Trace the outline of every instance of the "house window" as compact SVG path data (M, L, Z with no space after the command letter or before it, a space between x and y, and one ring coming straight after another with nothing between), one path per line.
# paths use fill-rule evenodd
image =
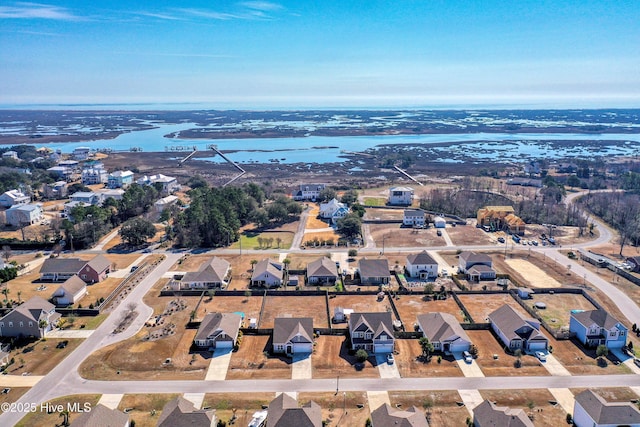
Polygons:
M615 331L611 331L609 334L610 337L614 337L616 336L616 332Z
M625 335L625 331L619 331L619 336L624 336Z
M33 322L30 321L29 323L29 327L33 327Z
M13 327L13 322L9 322L9 327Z
M370 339L372 338L372 334L371 332L367 332L365 335L365 339Z
M21 327L21 329L24 325L22 321L20 322L19 323L19 327Z

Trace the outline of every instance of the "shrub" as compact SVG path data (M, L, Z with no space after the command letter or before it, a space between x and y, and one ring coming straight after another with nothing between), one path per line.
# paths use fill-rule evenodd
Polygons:
M356 351L356 357L357 361L361 363L367 360L369 356L367 351L363 349L360 349Z
M358 252L356 249L351 249L348 251L348 255L349 257L353 257L357 256Z

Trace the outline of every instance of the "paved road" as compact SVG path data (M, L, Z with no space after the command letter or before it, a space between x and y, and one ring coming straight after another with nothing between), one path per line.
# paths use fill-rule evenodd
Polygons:
M306 227L310 211L311 211L311 207L307 207L301 214L299 223L295 234L292 241L291 249L297 249L299 250L303 242L302 241Z

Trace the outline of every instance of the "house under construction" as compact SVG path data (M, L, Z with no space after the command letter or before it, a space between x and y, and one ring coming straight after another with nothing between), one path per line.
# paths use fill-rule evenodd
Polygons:
M511 206L486 206L486 207L479 209L477 213L477 220L478 226L482 227L490 231L496 231L500 230L507 231L512 234L520 235L524 235L526 225L523 220L514 213L514 208Z

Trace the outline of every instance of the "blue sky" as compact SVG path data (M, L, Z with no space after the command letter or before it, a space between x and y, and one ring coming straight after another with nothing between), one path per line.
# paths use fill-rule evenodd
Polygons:
M103 1L17 2L1 0L0 5L0 104L29 103L77 103L200 102L223 107L422 106L478 104L620 106L640 106L640 0L598 1L435 1L214 1Z

